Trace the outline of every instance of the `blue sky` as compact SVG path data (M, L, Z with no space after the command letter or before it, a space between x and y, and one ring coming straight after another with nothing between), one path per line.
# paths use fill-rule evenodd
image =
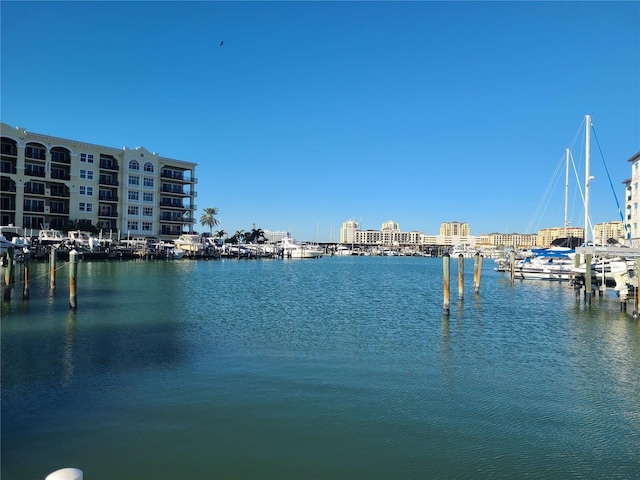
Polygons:
M592 137L590 208L592 223L620 220L615 195L624 206L624 180L632 176L628 159L640 150L640 2L19 2L1 1L1 121L35 132L113 147L144 147L161 155L197 163L197 218L204 207L218 207L222 228L231 231L259 228L290 231L296 238L338 241L341 223L353 217L366 229L379 229L384 221L395 220L403 230L437 234L442 221L468 222L473 235L492 232L532 233L541 228L564 224L564 168L556 188L549 187L568 147L572 147L577 170L584 169L582 122L586 113L592 116L597 141ZM584 226L584 213L572 178L569 213L572 225Z

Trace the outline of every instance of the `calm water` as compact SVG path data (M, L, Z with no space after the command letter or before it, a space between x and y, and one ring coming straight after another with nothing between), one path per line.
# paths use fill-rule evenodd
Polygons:
M473 294L473 260L467 260L465 301L458 301L456 264L452 262L451 317L442 316L442 259L374 257L326 257L319 260L211 261L80 263L77 311L69 311L66 272L61 272L54 298L49 297L45 264L37 265L30 300L24 303L18 290L11 302L2 304L1 342L2 392L1 479L41 479L56 469L73 466L83 470L86 479L401 478L640 478L640 325L629 313L622 313L613 294L594 299L591 309L577 301L565 283L517 282L513 285L486 260L479 297Z

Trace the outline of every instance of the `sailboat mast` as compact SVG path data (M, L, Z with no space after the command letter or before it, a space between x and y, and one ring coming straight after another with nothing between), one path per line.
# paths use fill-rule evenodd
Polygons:
M592 177L590 175L590 136L591 122L590 115L586 115L585 118L585 185L584 208L584 216L585 243L588 242L589 236L589 188Z
M569 166L570 150L568 147L566 150L566 161L565 184L565 199L564 222L564 237L567 238L568 214L568 201L569 179Z

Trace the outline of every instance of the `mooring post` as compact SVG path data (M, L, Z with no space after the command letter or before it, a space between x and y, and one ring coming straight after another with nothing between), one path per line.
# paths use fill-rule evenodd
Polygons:
M483 260L483 256L477 253L474 259L474 293L479 294L481 279L482 266Z
M464 297L464 256L459 254L458 259L458 296L461 301Z
M30 252L26 250L23 254L23 299L29 299L30 289L29 283L30 267Z
M590 306L591 304L591 299L593 287L592 286L591 264L592 258L592 254L587 253L585 256L585 272L586 270L585 279L585 303Z
M54 290L56 286L56 270L57 256L57 252L56 248L52 247L50 251L50 267L49 271L50 275L50 290Z
M6 301L10 301L11 297L11 291L13 286L14 280L14 266L15 248L10 246L7 250L7 256L6 258L7 264L5 268L5 273L4 286L5 284L4 299Z
M515 252L513 249L510 253L510 281L513 285L514 282L515 274Z
M636 266L635 271L637 287L635 289L635 302L636 306L635 310L636 314L640 314L640 279L638 279L638 275L640 274L640 258L636 258Z
M69 252L69 300L71 309L77 309L77 294L76 290L77 282L77 273L78 257L79 255L75 248Z
M450 312L450 254L446 252L443 256L443 300L444 298L443 307L443 312L445 316L449 316Z

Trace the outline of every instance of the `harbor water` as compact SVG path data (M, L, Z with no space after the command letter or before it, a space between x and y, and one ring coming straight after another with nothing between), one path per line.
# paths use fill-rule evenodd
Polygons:
M48 289L48 264L32 264L30 300L23 300L21 287L14 290L11 302L2 302L1 337L1 479L41 479L58 468L79 467L87 479L239 479L542 478L640 478L640 325L630 312L622 312L615 294L596 295L589 307L564 282L510 281L506 274L492 271L493 261L485 260L479 295L473 292L473 259L466 260L464 300L458 299L456 262L451 262L451 315L443 316L442 259L410 257L325 257L313 260L79 262L76 310L70 309L66 270L62 264L54 294Z

